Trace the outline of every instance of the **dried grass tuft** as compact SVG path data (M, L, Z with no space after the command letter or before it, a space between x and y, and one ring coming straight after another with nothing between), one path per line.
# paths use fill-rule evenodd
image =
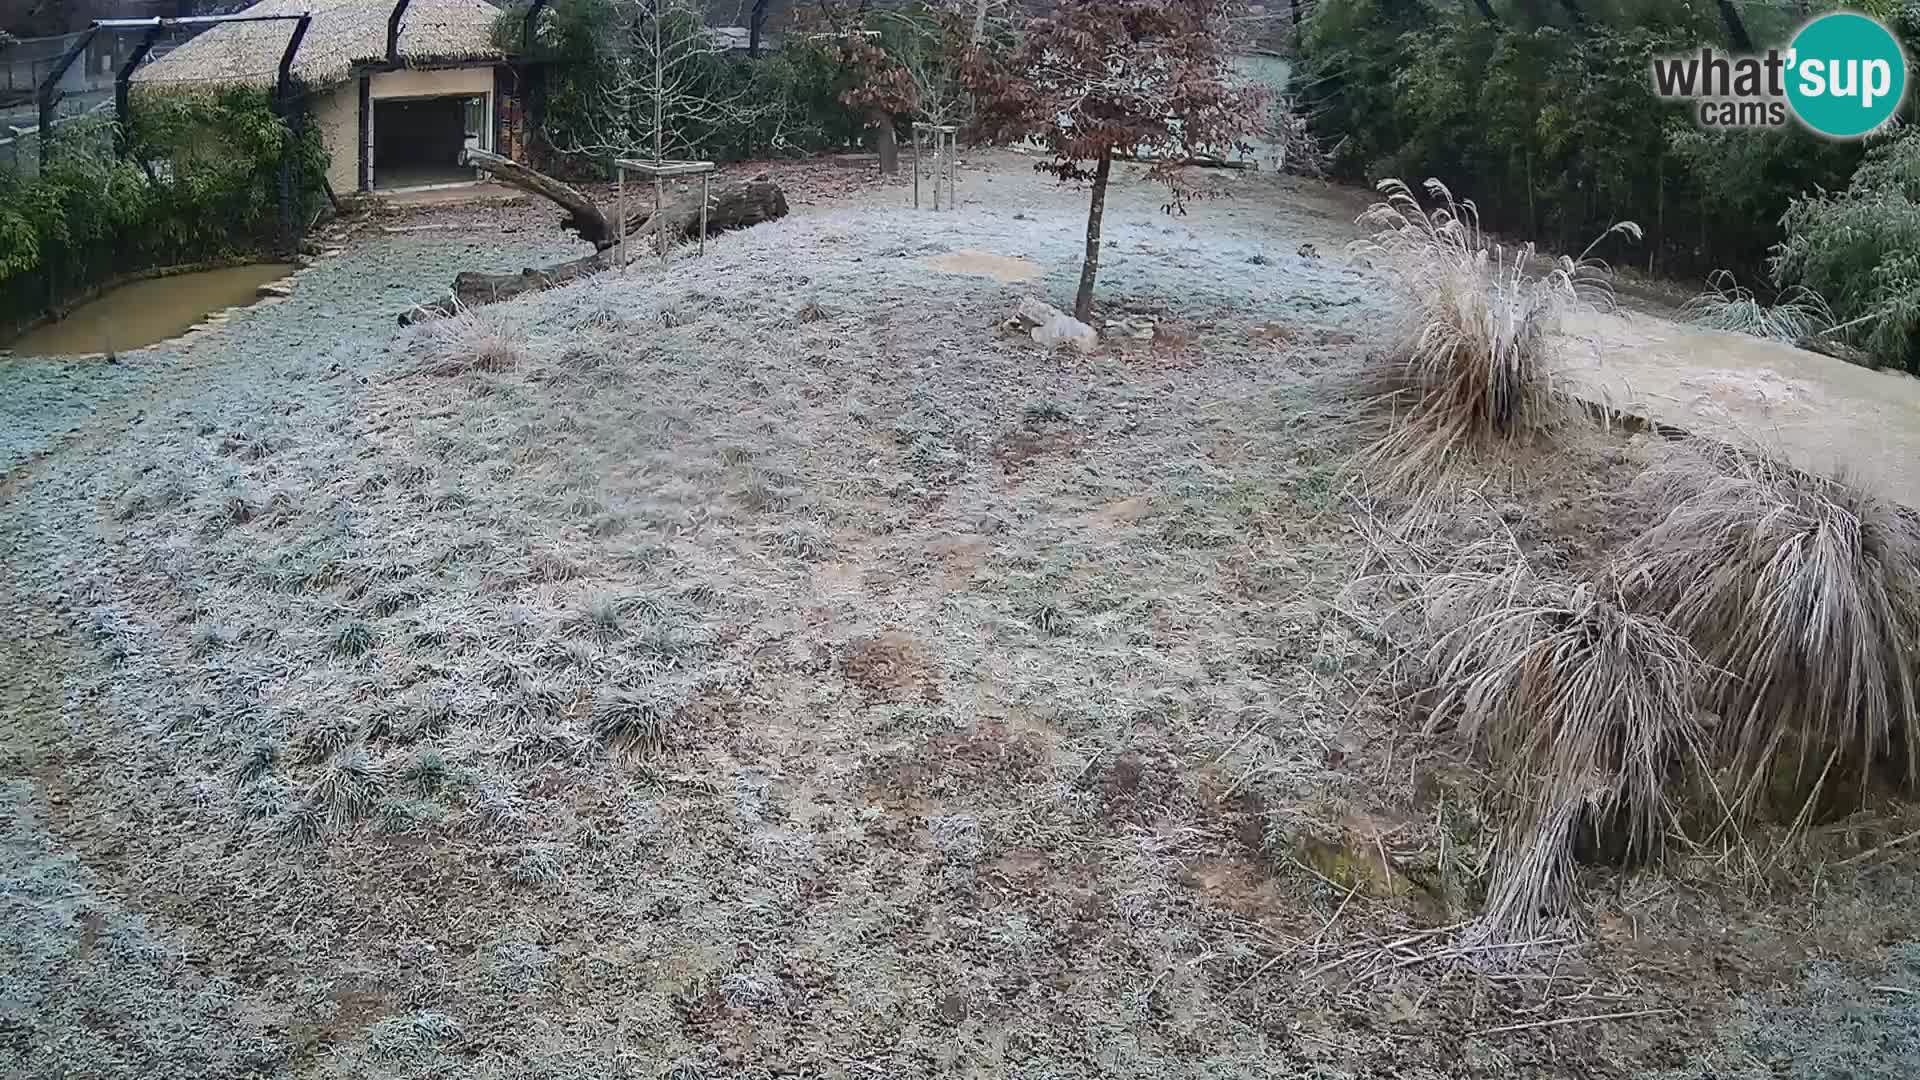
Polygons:
M359 748L350 748L338 755L328 764L309 792L306 807L320 815L330 828L339 828L366 813L383 792L386 783L379 769Z
M1707 290L1688 300L1681 309L1690 322L1707 328L1746 334L1790 344L1825 331L1836 323L1832 309L1821 295L1809 289L1794 287L1782 292L1771 306L1760 302L1751 290L1739 285L1731 272L1723 269L1709 275Z
M1430 728L1455 727L1466 740L1484 749L1495 767L1502 835L1497 845L1484 927L1490 935L1524 941L1538 936L1543 920L1562 911L1570 897L1576 849L1588 838L1633 860L1658 854L1672 810L1675 769L1694 754L1698 737L1693 696L1701 661L1685 638L1660 619L1631 611L1615 592L1603 585L1543 580L1517 552L1506 569L1458 569L1429 579L1423 594L1429 615L1446 628L1427 658L1436 674Z
M1732 808L1750 813L1768 791L1799 800L1802 819L1841 767L1857 770L1864 790L1875 764L1891 760L1904 784L1920 783L1920 717L1915 684L1920 667L1920 527L1910 512L1847 483L1810 476L1753 454L1699 446L1671 455L1642 478L1646 496L1671 511L1618 555L1618 574L1641 609L1658 612L1689 637L1713 670L1704 699L1720 718L1713 737L1719 751L1737 769Z
M454 377L472 372L506 372L520 366L527 358L529 335L526 327L504 308L488 307L463 310L451 317L419 323L408 342L408 352L416 357L416 362L402 373L408 376Z
M654 685L639 689L615 688L604 690L597 696L592 709L591 722L594 733L603 740L644 753L652 752L665 745L672 722L685 703L662 686Z
M1641 237L1638 226L1626 221L1612 227L1577 259L1563 256L1538 274L1534 245L1506 246L1485 238L1472 200L1457 201L1444 183L1429 179L1425 188L1437 205L1429 210L1403 181L1388 179L1378 185L1386 199L1373 205L1358 220L1373 233L1351 251L1387 275L1402 305L1398 338L1380 366L1367 373L1367 396L1394 411L1389 431L1359 456L1357 467L1392 489L1410 490L1424 485L1469 452L1545 429L1557 422L1562 409L1549 362L1549 335L1564 312L1580 306L1611 306L1608 268L1588 255L1607 236Z

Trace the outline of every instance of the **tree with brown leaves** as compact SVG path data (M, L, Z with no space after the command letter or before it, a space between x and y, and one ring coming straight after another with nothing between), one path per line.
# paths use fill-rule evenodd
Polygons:
M876 148L882 173L888 175L898 173L899 163L895 118L897 114L914 112L918 101L912 77L906 67L882 45L875 31L850 30L834 43L832 54L842 68L848 81L840 96L842 103L865 118L876 131Z
M975 138L1000 145L1037 137L1052 155L1037 167L1062 179L1092 181L1085 261L1075 305L1076 318L1089 322L1099 262L1101 226L1113 161L1117 156L1152 159L1151 177L1168 184L1174 193L1169 209L1181 205L1180 165L1188 159L1242 147L1261 125L1265 91L1247 83L1231 70L1232 20L1242 7L1234 0L1061 0L1053 15L1031 19L1009 49L975 48L964 71L976 101Z

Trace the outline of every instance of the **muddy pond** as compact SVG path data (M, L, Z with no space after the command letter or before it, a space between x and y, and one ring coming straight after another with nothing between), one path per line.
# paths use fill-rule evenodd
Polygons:
M286 276L294 268L285 264L254 264L140 280L114 289L74 309L65 319L39 327L14 341L0 345L17 356L54 356L129 351L174 338L218 311L255 302L259 286Z

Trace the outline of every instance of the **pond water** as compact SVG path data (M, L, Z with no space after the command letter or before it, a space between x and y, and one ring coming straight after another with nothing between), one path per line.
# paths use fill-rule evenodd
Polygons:
M37 328L14 342L2 344L17 356L51 356L128 351L176 337L217 310L254 303L258 287L286 276L294 268L286 264L255 264L141 280L117 288L75 309L66 319Z

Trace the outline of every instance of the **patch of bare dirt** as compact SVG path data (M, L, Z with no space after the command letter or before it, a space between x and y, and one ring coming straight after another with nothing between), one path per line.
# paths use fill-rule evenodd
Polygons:
M1012 284L1032 281L1043 275L1044 268L1029 259L968 250L964 250L931 257L923 261L931 268L943 272L985 277L1004 283Z
M878 636L858 639L849 646L843 665L843 675L860 688L867 702L919 701L928 704L936 704L941 700L938 679L931 670L924 648L912 637L898 633L887 633Z
M992 457L1005 475L1016 476L1034 466L1037 461L1050 457L1071 455L1087 444L1087 438L1080 432L1068 429L1056 429L1037 431L1023 429L1007 433L995 441L991 451Z

